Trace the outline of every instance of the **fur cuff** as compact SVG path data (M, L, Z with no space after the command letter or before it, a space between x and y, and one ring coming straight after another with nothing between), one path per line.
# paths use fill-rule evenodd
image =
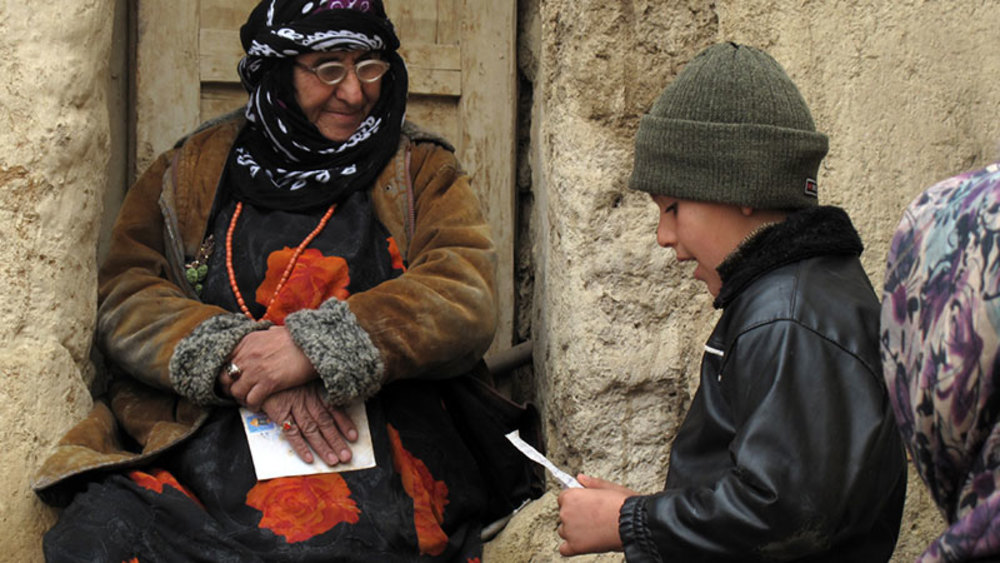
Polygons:
M381 387L384 366L380 353L345 302L330 298L318 309L302 310L286 316L285 324L293 340L309 359L320 376L332 404L343 405L357 398L366 399L374 395Z
M262 330L272 325L270 322L255 322L241 314L230 313L211 317L200 324L187 336L178 343L171 358L169 366L171 384L177 392L199 405L220 404L228 404L230 401L215 394L215 386L217 377L224 364L229 361L232 351L245 336L256 330Z

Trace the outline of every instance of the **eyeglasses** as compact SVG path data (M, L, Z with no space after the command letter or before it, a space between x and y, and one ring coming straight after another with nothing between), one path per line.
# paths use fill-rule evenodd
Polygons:
M391 66L389 62L378 59L367 59L353 64L334 61L329 61L310 67L296 61L295 65L315 74L319 80L328 85L338 85L347 75L348 69L352 67L358 80L364 83L373 83L381 79Z

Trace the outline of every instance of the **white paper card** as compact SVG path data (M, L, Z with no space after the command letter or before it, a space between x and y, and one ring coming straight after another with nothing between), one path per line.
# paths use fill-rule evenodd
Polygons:
M583 488L581 484L573 477L560 469L536 449L522 439L519 434L519 430L516 430L505 435L505 436L518 450L531 460L543 466L562 484L564 488Z
M358 440L353 443L348 442L352 455L350 462L329 466L314 453L314 462L308 465L298 457L287 440L278 424L271 422L264 413L254 413L244 408L240 409L241 418L248 441L257 479L262 480L288 476L350 471L369 468L376 466L370 431L364 401L357 401L344 408L347 414L353 422L358 432Z

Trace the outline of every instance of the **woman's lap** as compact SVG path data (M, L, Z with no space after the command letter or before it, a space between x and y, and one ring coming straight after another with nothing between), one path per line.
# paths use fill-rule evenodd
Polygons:
M465 561L480 556L479 536L485 499L478 469L455 430L434 386L406 382L387 386L367 407L378 467L368 470L256 481L242 428L234 409L219 409L196 435L161 462L163 469L146 468L125 474L110 475L77 496L45 539L46 559L53 561L173 561L210 561L406 560L425 558Z
M137 557L142 561L254 561L259 559L228 538L215 521L192 500L171 486L164 486L160 494L139 485L125 474L113 474L98 482L91 483L62 514L59 521L45 536L43 544L46 562L129 561Z

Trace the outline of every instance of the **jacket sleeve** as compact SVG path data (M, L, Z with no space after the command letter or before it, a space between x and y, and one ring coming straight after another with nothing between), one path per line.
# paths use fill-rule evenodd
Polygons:
M407 255L410 261L406 272L367 291L352 295L343 303L331 300L316 310L296 312L285 319L292 336L316 367L334 403L372 395L386 382L411 377L439 378L458 375L474 366L491 343L496 325L495 252L490 230L468 177L461 172L453 153L436 145L422 142L412 150L414 228Z
M207 389L193 389L178 384L177 377L171 378L171 360L177 344L210 317L228 315L230 336L235 337L253 329L250 319L240 319L218 307L207 305L193 298L171 279L168 265L163 215L159 203L164 175L169 169L172 152L157 159L127 193L113 230L108 254L99 272L99 298L97 332L98 343L107 356L120 368L146 384L186 395L202 403L213 402L212 381L206 381ZM187 359L195 362L190 353Z
M815 553L872 530L903 476L903 459L877 369L823 337L790 321L777 321L743 333L728 353L721 375L722 392L733 411L733 438L728 448L732 466L716 482L697 487L669 489L659 494L629 498L621 510L619 527L628 561L787 561Z

